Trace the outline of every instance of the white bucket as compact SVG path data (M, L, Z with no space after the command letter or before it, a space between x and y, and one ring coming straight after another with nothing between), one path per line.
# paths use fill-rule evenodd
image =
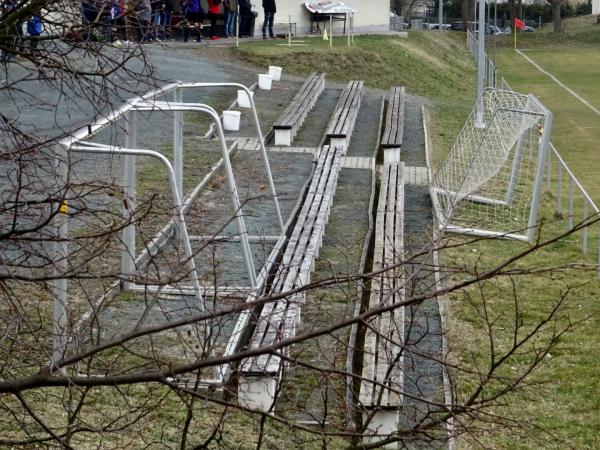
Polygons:
M234 131L238 131L240 126L240 122L241 112L237 111L225 110L227 111L223 111L223 126L224 130Z
M280 81L282 72L282 68L277 66L269 66L269 74L270 76L271 74L273 81Z
M250 108L251 106L250 102L250 98L253 98L253 96L254 92L250 91L250 97L249 97L247 92L244 90L238 90L237 93L237 103L238 107L243 108Z
M259 89L264 90L271 90L272 81L273 79L271 75L265 74L259 74L258 77L258 83Z

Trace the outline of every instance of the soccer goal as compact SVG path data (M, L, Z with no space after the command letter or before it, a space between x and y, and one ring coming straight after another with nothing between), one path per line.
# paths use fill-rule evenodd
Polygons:
M489 88L484 91L456 140L446 160L434 177L432 188L432 197L439 226L447 231L480 236L500 237L531 241L535 236L545 160L547 156L553 115L535 96L516 93L512 91Z

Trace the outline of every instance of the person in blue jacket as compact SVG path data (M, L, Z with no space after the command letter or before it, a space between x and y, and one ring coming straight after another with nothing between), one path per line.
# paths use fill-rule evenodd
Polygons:
M30 37L30 44L29 46L31 51L33 52L37 51L39 37L42 33L44 31L41 16L38 14L33 14L27 22L27 31Z

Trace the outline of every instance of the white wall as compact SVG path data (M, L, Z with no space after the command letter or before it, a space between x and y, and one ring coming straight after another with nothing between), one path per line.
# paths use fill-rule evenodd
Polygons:
M595 14L600 14L600 0L592 0L592 14L597 15Z
M389 31L389 20L390 0L344 0L345 4L357 11L354 16L354 27L355 33L361 33ZM277 12L275 16L275 33L284 33L286 28L282 23L287 23L291 14L291 21L296 23L297 30L297 34L302 35L306 33L310 27L310 14L304 6L304 2L300 0L276 0L277 8ZM259 14L256 20L256 29L255 36L260 36L264 18L261 0L252 0ZM341 33L343 26L343 22L334 22L334 34Z

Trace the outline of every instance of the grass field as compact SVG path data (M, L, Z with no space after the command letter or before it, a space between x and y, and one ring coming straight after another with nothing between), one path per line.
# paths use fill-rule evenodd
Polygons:
M600 25L596 24L596 17L589 15L568 19L564 21L564 33L558 35L553 33L553 27L551 23L545 24L540 31L532 33L520 33L518 36L518 44L519 48L580 48L584 47L591 48L597 47L600 43ZM509 35L498 36L498 45L509 48L513 48L513 37Z
M576 175L597 202L600 202L600 190L596 186L597 175L600 170L600 159L596 156L600 141L600 117L541 72L520 55L512 50L506 49L497 52L497 61L500 72L508 80L512 88L520 92L535 93L550 109L554 115L552 140ZM550 49L528 49L523 52L547 71L594 106L600 109L600 89L598 89L598 75L600 71L600 54L597 48L574 48L568 47L561 49L555 47Z
M599 285L593 269L571 268L501 279L494 283L485 283L473 290L450 297L448 335L452 358L466 367L484 368L491 363L488 350L491 341L484 327L485 309L496 319L492 328L496 350L510 345L511 331L518 327L520 335L531 329L553 306L557 299L568 290L567 302L555 325L574 327L561 338L535 373L527 379L527 387L489 410L491 423L496 414L514 420L513 426L484 425L475 436L459 440L458 448L600 448L600 379L600 358L598 320L600 316ZM240 48L238 56L258 64L276 64L284 66L286 71L302 74L315 70L327 71L329 80L364 79L368 86L386 89L391 85L404 84L409 93L427 96L432 116L432 136L435 164L439 164L450 147L472 106L474 95L474 64L464 49L464 34L458 33L413 32L407 40L387 37L357 38L355 48L335 47L332 51L321 41L310 41L310 46L288 49L264 43ZM600 190L594 180L600 164L595 154L600 135L599 120L586 108L510 49L513 40L507 36L500 38L497 55L501 73L517 91L535 93L554 113L553 141L594 199L600 200ZM598 53L600 30L588 16L568 21L565 34L557 36L546 30L519 36L520 48L531 48L527 54L592 103L600 107L599 91L594 87L594 79L600 68ZM484 270L528 247L524 244L502 241L480 241L440 255L445 265L468 270ZM533 253L512 267L538 269L587 262L574 239L567 239ZM505 375L514 375L525 369L537 345L553 334L550 326L539 341L508 361ZM564 226L564 221L554 215L554 200L548 192L542 206L542 217L551 221L543 230L543 237L552 236ZM466 397L477 382L476 370L472 375L457 374L459 396ZM483 296L488 300L484 309Z
M355 79L364 80L367 86L387 90L392 86L405 86L408 94L426 97L431 107L432 119L435 125L432 137L437 148L448 150L470 111L475 97L475 66L465 46L465 35L461 33L435 33L418 31L409 33L409 39L389 36L361 36L355 38L355 45L349 48L343 38L336 39L332 49L327 42L317 38L304 39L307 45L288 48L272 41L260 42L242 46L234 50L236 56L259 66L280 65L289 73L306 75L314 71L327 72L327 80L344 82Z
M458 447L521 448L599 448L600 410L600 351L597 345L600 335L595 325L600 315L599 286L593 270L570 269L502 279L495 283L485 283L464 295L450 297L448 336L452 357L466 367L477 368L490 364L489 353L490 338L485 329L483 317L487 307L495 319L492 329L496 348L501 350L510 344L511 331L518 327L520 336L531 330L564 292L569 290L568 301L554 326L566 326L573 322L573 329L561 337L522 391L506 398L490 412L514 419L511 424L484 426L476 436L459 440ZM473 103L474 77L473 62L465 51L462 33L447 33L440 38L438 33L414 32L407 40L385 37L358 38L356 48L337 47L331 50L321 41L310 41L310 46L283 50L268 43L241 48L238 55L258 64L279 64L289 71L305 74L313 70L327 71L329 80L363 79L370 86L385 89L394 84L405 84L408 92L428 97L432 118L433 164L439 164L450 147ZM537 94L554 113L553 141L593 197L600 198L600 187L595 182L598 166L596 153L600 136L600 121L589 110L533 67L511 49L512 39L506 35L500 39L497 58L501 73L517 91ZM600 107L600 98L595 84L600 68L600 58L594 46L600 44L600 30L591 17L566 21L566 34L557 36L549 32L549 27L538 33L522 34L519 38L520 48L531 48L527 54L594 105ZM504 241L481 241L441 255L442 261L449 266L469 270L482 270L510 257L528 246ZM516 267L528 269L567 265L584 260L575 240L571 239L551 245L534 253L518 263ZM525 369L536 346L553 334L550 326L538 342L508 361L507 374L514 375ZM477 381L476 377L457 373L459 395L466 396ZM554 198L545 196L542 216L554 220ZM555 234L564 221L546 225L544 236Z
M521 423L532 423L529 432L505 432L481 435L484 446L500 448L600 448L600 385L597 374L600 370L600 354L597 345L600 335L598 328L600 314L598 281L592 271L566 270L559 276L527 276L518 281L516 291L526 302L518 307L532 324L542 311L547 311L562 289L574 286L564 319L578 324L564 336L543 366L530 380L532 387L513 397L509 403L497 408ZM600 164L597 155L600 138L600 117L515 52L505 36L497 53L499 71L516 91L536 94L554 113L552 140L570 167L597 204L600 199L600 188L596 181ZM546 31L521 36L518 44L530 58L596 107L600 107L600 92L596 87L600 64L598 50L600 31L591 17L567 20L565 36L557 36ZM470 305L458 301L452 303L451 341L462 362L473 361L482 362L486 357L481 350L488 342L483 331L481 295ZM584 262L585 258L577 248L575 240L571 239L551 246L527 258L523 263L528 268ZM447 262L486 267L508 256L513 250L504 243L489 242L473 246L473 254L446 254ZM498 319L496 331L511 330L515 323L510 317L514 312L511 293L495 285L494 298L489 305ZM549 219L553 218L553 198L547 195L542 215ZM547 226L544 235L549 236L558 230L554 225L564 224L564 219ZM461 446L479 446L474 441L463 440ZM499 332L498 345L506 345ZM518 370L518 358L510 367ZM472 336L468 341L460 338L465 334Z

